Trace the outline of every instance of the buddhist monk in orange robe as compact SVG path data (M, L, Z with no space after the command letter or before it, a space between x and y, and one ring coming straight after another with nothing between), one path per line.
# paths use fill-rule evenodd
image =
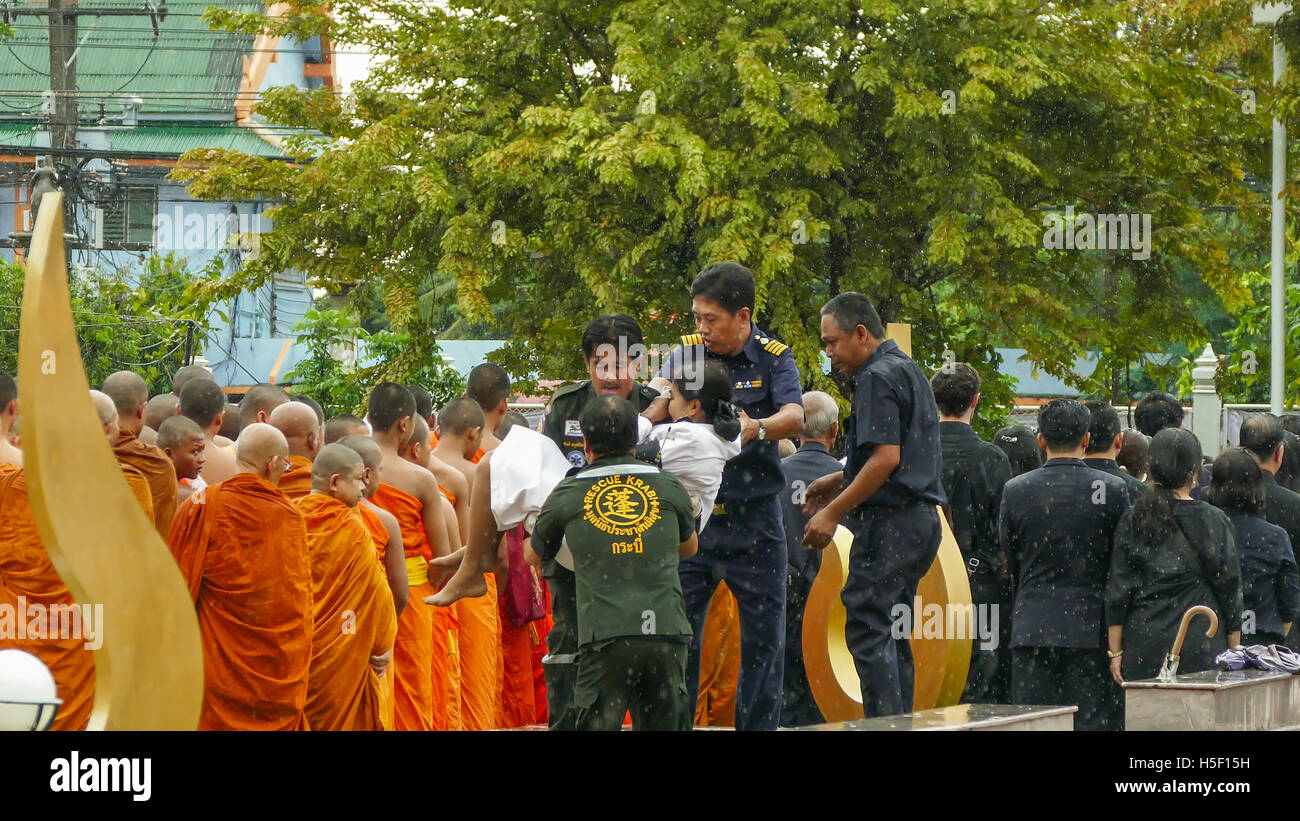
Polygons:
M17 623L0 629L0 649L21 649L40 657L54 676L61 705L51 729L81 730L86 728L93 708L95 685L93 652L102 640L101 624L85 621L86 609L79 607L55 569L41 541L29 501L24 474L21 467L0 462L0 613L10 613L24 624L22 639L18 637ZM117 436L117 413L111 398L94 390L90 395L107 440L111 443ZM152 498L145 477L129 465L119 465L143 512L152 519Z
M313 491L312 463L322 444L322 432L315 413L311 407L301 402L290 401L277 406L269 415L269 423L281 431L289 444L289 467L281 478L280 489L292 499L301 499Z
M204 656L205 686L199 729L307 729L306 706L313 634L312 575L308 560L307 536L302 513L277 487L288 461L288 446L282 434L270 425L254 424L241 431L236 452L238 472L229 479L194 494L179 508L167 541L196 604Z
M394 605L395 613L399 618L409 599L409 586L400 527L392 514L374 505L372 499L382 482L383 455L378 446L368 435L344 435L336 441L360 454L365 467L364 476L365 490L363 498L355 510L370 534L375 548L377 565L385 575ZM384 730L395 730L395 708L393 690L396 666L390 661L386 675L380 679L381 724ZM363 423L360 429L367 430Z
M0 370L0 464L22 466L22 453L11 441L11 437L16 434L18 405L16 383L12 376Z
M394 697L397 729L433 730L434 700L432 681L433 645L433 609L422 600L434 592L429 577L429 559L449 554L450 547L440 494L434 477L428 470L403 459L400 454L412 435L415 409L414 398L400 384L385 382L375 387L369 398L368 413L373 438L383 454L383 481L373 498L374 503L391 513L399 523L407 564L410 597L398 620L398 633L394 648Z
M119 371L109 376L103 383L102 390L112 401L116 409L119 429L118 437L112 444L118 461L135 467L147 480L152 498L153 518L157 530L165 539L177 506L177 477L171 461L157 446L138 440L144 426L146 409L149 399L147 385L142 377L130 371Z
M172 462L178 479L178 499L181 503L193 493L193 483L198 479L206 457L206 440L197 424L187 417L179 415L174 415L160 423L157 439L158 446Z
M740 665L740 625L737 600L722 581L711 598L702 635L698 701L695 710L695 726L735 726L735 706Z
M273 384L261 383L250 388L237 405L240 436L244 428L257 423L269 423L271 413L278 407L290 401L288 393L282 388Z
M225 450L215 438L226 417L226 404L224 391L210 379L193 378L186 382L180 393L180 413L191 419L203 430L206 441L205 460L200 477L206 485L214 485L234 475L237 471L235 456Z
M365 467L359 453L338 443L319 450L313 463L313 492L296 501L305 518L313 585L314 628L306 714L312 730L377 730L383 728L380 679L385 675L397 629L392 597L375 554L370 532L356 514L356 507L365 493Z
M470 533L466 538L464 556L453 556L435 566L447 569L454 568L454 573L434 598L433 602L436 606L447 607L462 599L479 597L487 592L486 574L501 570L503 539L497 538L489 544L482 543ZM481 435L480 452L475 454L475 462L501 443L494 433L509 410L510 382L508 374L499 366L492 363L483 363L472 368L468 377L465 396L479 405L484 417ZM475 530L472 523L467 531Z

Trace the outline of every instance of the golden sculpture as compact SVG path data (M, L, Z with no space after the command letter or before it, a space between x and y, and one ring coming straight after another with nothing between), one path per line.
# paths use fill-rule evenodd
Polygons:
M956 704L960 699L968 675L974 617L969 583L964 562L950 527L940 510L942 539L936 559L919 584L916 592L923 608L936 604L944 615L944 638L924 638L919 635L923 612L913 612L914 636L911 640L915 671L913 709L917 711ZM811 589L805 609L803 632L804 661L811 691L827 722L845 721L863 718L860 681L844 635L845 611L840 596L847 576L849 552L853 536L843 525L823 551L822 567ZM886 335L910 356L910 325L890 323ZM964 638L956 638L948 634L950 612L972 615L962 617Z
M194 605L169 550L132 495L107 442L90 399L70 305L63 234L62 194L44 194L27 259L19 349L19 380L23 410L20 425L26 475L34 517L46 551L77 602L103 604L102 646L95 651L96 693L90 729L125 730L196 729L203 694L203 659Z

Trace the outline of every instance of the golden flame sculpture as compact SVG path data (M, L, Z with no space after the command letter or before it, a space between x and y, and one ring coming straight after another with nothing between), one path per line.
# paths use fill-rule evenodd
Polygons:
M840 525L831 543L824 547L822 565L810 591L804 614L803 645L805 668L813 695L826 721L837 722L863 718L860 680L845 638L845 611L840 595L848 575L849 550L854 536L848 529ZM953 611L972 614L959 622L965 626L963 639L950 634L939 638L919 638L922 612L912 613L914 636L910 641L915 665L913 711L957 704L963 692L969 668L971 641L975 626L970 588L965 565L951 529L940 510L942 537L937 557L918 585L917 594L924 608L937 604L944 615L945 632L953 622L946 614ZM890 323L887 334L906 353L910 355L910 325Z
M22 407L20 426L26 475L35 522L50 559L78 603L103 604L102 645L95 653L96 695L89 729L124 730L196 729L203 695L203 660L195 608L173 557L131 493L96 417L81 357L70 305L63 234L62 194L44 194L27 259L19 349L19 379Z

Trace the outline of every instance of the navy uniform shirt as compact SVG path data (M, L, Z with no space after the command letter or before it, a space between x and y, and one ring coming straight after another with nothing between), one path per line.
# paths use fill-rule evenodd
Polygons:
M580 416L587 404L597 396L591 380L587 380L560 388L553 395L548 409L544 415L541 432L557 444L566 458L575 466L581 467L586 465L584 441L579 422ZM646 385L634 382L629 399L640 414L660 395Z
M895 445L900 447L900 462L881 487L864 501L860 507L901 506L924 502L943 506L947 501L941 479L942 460L938 409L928 380L918 365L900 350L893 340L884 340L856 373L852 411L846 423L844 487L848 486L862 469L877 445Z
M773 415L785 404L802 405L801 381L793 355L786 345L771 338L751 322L751 335L745 346L735 356L722 356L706 350L700 333L682 336L682 345L671 352L659 375L668 379L681 363L698 363L701 357L720 361L729 368L733 389L733 403L753 419L764 419ZM720 504L730 501L741 502L779 494L785 487L777 442L772 439L753 439L743 445L741 453L726 463L716 501Z

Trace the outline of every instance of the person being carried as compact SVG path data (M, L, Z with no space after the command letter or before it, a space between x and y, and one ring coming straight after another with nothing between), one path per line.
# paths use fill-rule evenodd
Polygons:
M698 547L692 503L680 482L655 466L639 462L635 456L637 416L634 406L619 396L600 396L588 403L580 418L588 467L560 482L544 504L533 533L533 548L541 561L559 558L562 543L571 551L576 581L579 650L574 696L577 730L619 730L626 712L631 711L634 730L690 730L692 715L686 688L687 653L692 634L677 568L679 558L695 555Z
M703 529L712 514L726 462L741 452L741 424L735 407L731 402L731 378L727 367L714 359L687 364L670 379L655 378L648 384L669 399L668 413L673 422L654 425L644 412L638 418L638 456L672 474L687 491L699 529Z
M305 712L312 730L382 730L381 680L391 657L397 626L391 593L375 557L370 531L354 512L365 491L365 466L359 453L343 445L333 444L320 449L312 465L312 493L295 501L304 515L312 576L314 625Z

